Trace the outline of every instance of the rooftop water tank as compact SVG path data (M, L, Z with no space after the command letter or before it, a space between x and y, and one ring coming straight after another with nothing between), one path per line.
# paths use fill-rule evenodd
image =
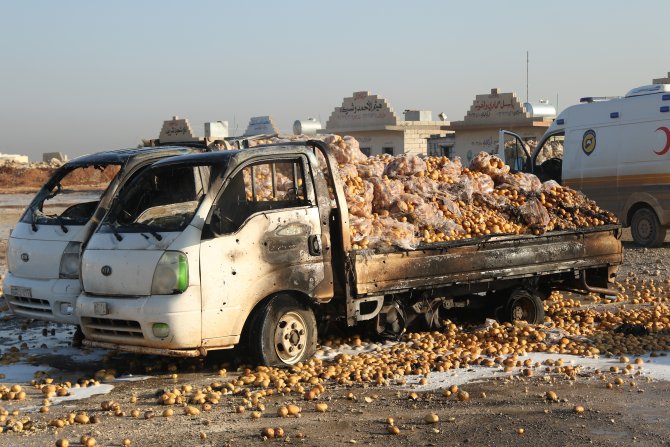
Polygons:
M552 118L556 116L556 111L555 107L551 105L545 100L540 100L539 103L524 103L524 107L531 117L550 117Z
M322 129L322 124L314 118L309 118L306 120L296 120L293 125L293 133L296 135L316 135L317 131Z

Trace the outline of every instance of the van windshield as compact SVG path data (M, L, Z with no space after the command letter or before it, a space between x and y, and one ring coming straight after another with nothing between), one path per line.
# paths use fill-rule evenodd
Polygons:
M122 188L109 212L105 218L99 231L116 233L123 232L159 232L182 231L190 222L209 187L210 177L210 166L201 166L170 165L146 169Z
M40 225L60 225L61 227L73 225L84 225L89 221L97 207L100 199L104 192L120 170L120 164L94 164L88 165L65 166L54 173L37 194L22 217L21 222L31 224L36 232Z

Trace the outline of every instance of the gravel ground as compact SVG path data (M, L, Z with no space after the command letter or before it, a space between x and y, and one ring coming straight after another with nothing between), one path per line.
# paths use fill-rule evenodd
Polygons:
M80 353L70 348L49 352L51 347L65 345L72 328L20 320L6 313L0 313L0 341L4 358L0 358L0 374L12 374L17 356L29 371L55 369L50 375L57 383L91 377L124 373L149 374L145 380L113 382L111 393L49 406L49 413L39 413L43 397L39 390L30 386L28 378L20 382L0 381L8 386L19 382L28 393L25 400L0 402L0 408L19 411L17 418L30 417L36 429L17 433L0 433L0 446L55 446L58 439L68 439L71 445L78 446L81 435L91 434L100 446L120 446L124 438L130 439L133 446L241 446L277 444L315 446L351 445L420 446L470 445L525 446L549 445L642 446L670 445L670 382L651 380L645 377L627 378L625 383L607 389L604 384L613 382L615 374L605 373L600 379L593 373L579 373L573 381L559 375L536 374L529 377L519 373L460 386L469 392L470 399L466 401L443 397L440 390L417 393L416 399L409 398L411 387L344 386L330 383L317 401L328 404L328 412L316 413L314 402L307 402L295 394L267 396L261 401L267 406L260 419L251 419L251 407L238 414L235 409L246 402L244 395L224 395L218 404L196 416L185 416L181 407L175 406L175 415L168 418L161 416L165 406L156 404L162 390L191 385L196 389L233 380L238 374L218 374L222 366L234 371L235 353L228 352L205 360L176 361L172 359L84 350ZM632 272L642 278L661 280L668 278L669 240L658 249L641 249L633 246L627 229L624 233L625 261L620 271L620 279ZM46 426L49 421L81 410L100 418L98 424L76 424L59 429ZM20 349L6 349L29 339L28 334L36 334L47 349ZM293 402L303 408L300 417L279 418L277 408ZM261 431L265 427L282 427L286 434L284 440L262 438ZM0 212L0 231L18 219L18 210ZM102 402L117 401L125 415L117 416L101 408ZM0 234L0 272L5 270L6 231ZM387 433L387 417L393 417L401 434L395 436ZM558 396L558 402L549 403L544 394L552 389ZM435 413L440 419L436 424L426 424L424 416ZM574 407L579 404L586 408L582 414L575 413ZM10 339L14 333L24 334L19 341ZM140 417L131 417L131 410L138 410Z

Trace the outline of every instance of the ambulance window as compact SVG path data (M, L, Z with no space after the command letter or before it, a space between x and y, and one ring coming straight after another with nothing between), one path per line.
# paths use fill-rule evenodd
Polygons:
M539 150L536 159L535 164L539 165L552 158L563 159L563 152L565 136L563 134L559 135L554 135L549 138L543 145Z
M246 220L255 213L311 205L308 196L313 196L313 192L307 193L303 163L299 160L281 160L253 164L246 167L236 174L230 181L217 200L209 220L209 231L203 236L236 232Z

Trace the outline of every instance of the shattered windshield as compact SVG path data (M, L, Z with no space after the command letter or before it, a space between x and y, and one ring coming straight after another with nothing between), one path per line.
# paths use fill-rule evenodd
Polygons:
M92 216L102 195L122 167L118 164L110 164L106 165L92 165L65 167L58 170L46 184L42 187L33 200L20 221L30 223L36 231L39 225L56 225L65 226L86 224Z
M119 232L158 232L181 231L186 227L193 217L201 201L208 190L210 166L193 166L171 165L147 169L122 188L100 229L101 232L111 232L118 236Z

